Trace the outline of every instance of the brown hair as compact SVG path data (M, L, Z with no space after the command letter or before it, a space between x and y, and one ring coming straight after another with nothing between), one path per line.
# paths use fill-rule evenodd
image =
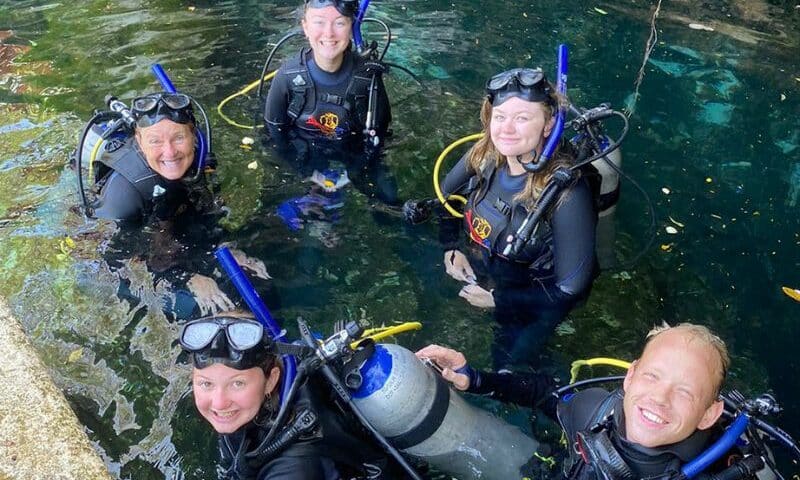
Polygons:
M490 129L493 106L487 96L481 105L480 117L483 128L481 132L485 135L468 151L467 156L469 168L475 172L480 172L488 161L495 161L495 167L499 167L507 162L506 157L500 154L491 140ZM549 162L542 171L528 175L524 189L516 195L515 199L529 208L533 206L550 180L554 171L559 167L566 166L573 162L572 156L564 151L558 146ZM546 119L550 119L554 113L554 105L562 105L566 104L566 98L556 93L551 84L549 101L541 103L545 112Z

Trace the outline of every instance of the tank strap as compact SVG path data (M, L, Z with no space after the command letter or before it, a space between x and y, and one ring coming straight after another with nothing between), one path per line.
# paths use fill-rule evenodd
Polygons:
M441 425L449 408L450 390L443 380L438 376L434 376L436 383L436 388L433 402L428 412L425 416L414 428L403 434L387 439L397 448L403 450L416 446L432 436Z
M314 85L309 72L306 61L306 56L308 51L305 47L298 55L287 61L286 69L284 73L287 76L290 87L291 85L289 104L287 108L287 113L294 121L300 116L306 105L308 98L314 98L315 92Z
M97 160L122 176L132 184L147 204L155 195L154 189L159 183L159 175L148 166L143 155L135 143L135 139L132 136L126 140L125 145L114 152L110 155L105 154Z

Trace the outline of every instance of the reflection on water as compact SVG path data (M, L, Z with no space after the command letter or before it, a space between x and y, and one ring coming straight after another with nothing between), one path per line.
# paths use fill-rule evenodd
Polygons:
M324 332L334 320L358 319L374 325L420 319L426 328L400 341L413 348L432 340L463 348L476 366L489 365L490 317L457 298L458 286L444 279L434 226L407 227L349 186L339 221L326 227L337 239L335 248L326 248L312 232L288 230L275 211L280 203L304 194L308 187L262 148L240 149L241 137L252 133L229 126L213 113L215 103L257 77L267 51L297 19L297 1L160 2L139 0L71 5L34 0L0 1L0 104L0 136L0 287L110 467L120 478L213 478L213 435L193 411L185 367L178 363L176 305L181 300L173 285L157 279L140 258L126 258L109 266L104 259L114 255L114 225L86 221L71 208L77 203L74 174L63 167L82 123L107 93L127 98L156 89L148 67L161 61L177 85L203 102L212 116L222 195L231 214L222 222L239 248L264 261L273 279L256 284L272 310L291 331L297 315ZM800 31L792 6L714 0L698 19L687 2L664 2L658 22L659 42L649 60L629 138L623 146L626 170L641 182L656 204L659 232L654 246L634 269L601 275L586 306L571 314L549 345L556 366L587 355L631 358L652 323L688 320L709 324L729 340L735 358L732 383L755 392L772 387L789 412L779 423L800 437L798 359L792 355L798 304L782 294L779 286L800 287L797 250L800 232L795 208L799 200ZM411 69L426 83L423 89L396 68L386 81L396 116L385 162L397 180L401 199L430 195L432 161L447 143L479 129L477 113L484 80L503 68L525 64L553 70L555 46L563 40L571 45L570 96L584 107L608 100L618 109L631 94L649 30L652 6L561 2L438 2L406 0L374 3L370 12L391 26L396 38L386 59ZM649 220L643 199L625 183L616 223L616 256L623 262L641 249ZM231 104L231 116L248 119L256 102L251 98ZM232 299L239 296L223 278L217 280ZM511 408L495 407L500 412L520 419Z

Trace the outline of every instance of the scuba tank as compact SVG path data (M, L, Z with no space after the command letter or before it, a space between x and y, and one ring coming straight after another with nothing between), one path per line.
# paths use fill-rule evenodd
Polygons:
M617 263L615 252L616 229L615 212L620 192L620 177L619 172L622 162L621 148L617 148L604 157L594 161L590 164L596 168L601 179L598 201L599 205L596 232L596 255L601 269L606 270L614 267ZM609 138L603 134L600 138L600 145L604 152L609 147ZM609 166L609 160L615 167Z
M614 214L619 197L620 179L619 171L621 168L622 160L621 149L617 148L604 157L596 160L591 163L597 170L601 177L600 194L600 210L597 215L602 218ZM604 135L600 139L601 148L605 151L610 144L608 137ZM609 160L616 168L609 166Z
M488 480L509 480L522 478L521 469L537 451L539 443L515 427L468 403L431 369L425 366L411 351L394 344L378 344L373 354L359 370L363 379L360 386L352 395L353 401L373 426L401 451L426 461L438 469L461 480L483 479Z

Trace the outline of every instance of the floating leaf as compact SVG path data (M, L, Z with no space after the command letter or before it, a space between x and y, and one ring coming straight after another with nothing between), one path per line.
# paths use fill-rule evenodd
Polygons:
M681 228L685 228L685 225L680 222L677 221L670 216L668 216L669 219L672 223Z
M666 228L665 226L665 231L669 234L673 235L678 233L678 231L675 227L671 226L667 226Z
M244 145L251 145L255 142L253 138L247 136L242 138L241 143Z
M597 7L594 7L594 11L595 11L600 14L604 15L608 15L608 12L604 10Z
M713 179L710 177L706 177L705 182L710 184L711 183L713 182Z
M661 190L664 195L668 195L671 194L671 190L670 189L666 187L662 187L662 189Z
M783 293L785 294L796 301L800 302L800 290L796 289L788 288L790 287L783 286L782 289Z
M688 26L690 29L697 30L710 31L714 31L714 28L711 27L703 24L697 23L689 23Z
M80 347L69 354L67 361L67 363L73 363L80 359L83 353L83 347Z
M668 252L672 250L673 244L662 244L660 247L662 251Z
M258 162L256 161L250 162L247 166L248 169L255 170L258 168Z
M785 94L781 93L780 97L781 101L785 101L787 97L786 96Z

